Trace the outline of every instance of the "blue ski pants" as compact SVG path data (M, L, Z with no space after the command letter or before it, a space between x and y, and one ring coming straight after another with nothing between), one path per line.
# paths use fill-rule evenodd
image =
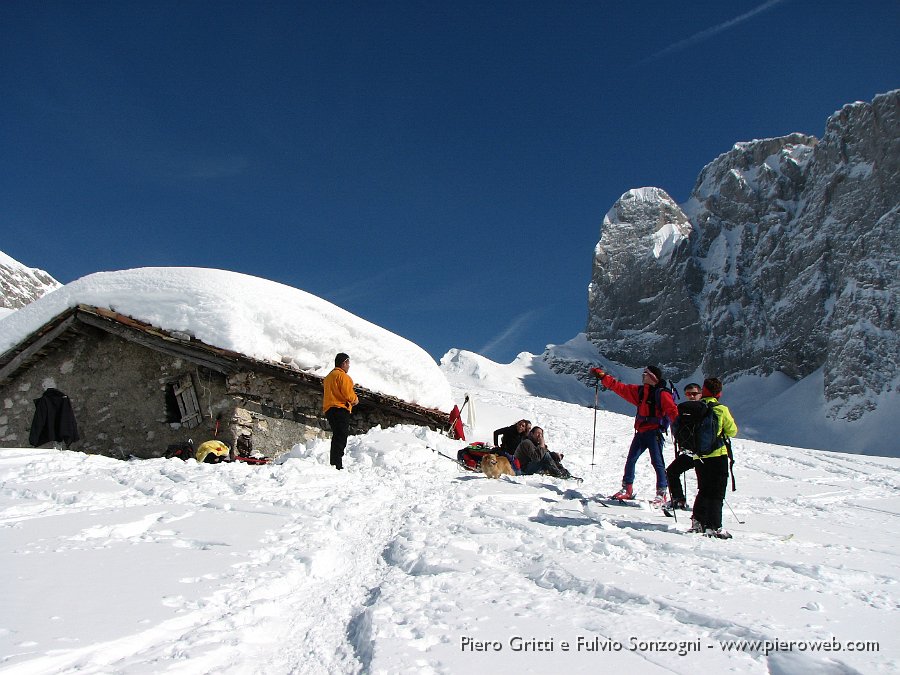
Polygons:
M638 460L645 450L649 451L651 462L656 473L656 490L666 489L668 485L663 456L663 447L664 441L661 432L657 429L647 431L636 432L632 441L626 462L623 479L623 483L630 484L634 482L636 466Z

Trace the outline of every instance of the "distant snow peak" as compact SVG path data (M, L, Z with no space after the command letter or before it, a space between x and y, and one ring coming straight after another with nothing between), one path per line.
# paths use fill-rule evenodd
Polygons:
M662 190L655 187L645 187L630 190L622 196L622 200L633 199L637 199L641 201L655 202L662 198L666 198L669 196Z
M499 364L483 356L467 350L451 349L441 359L440 368L449 381L459 386L466 386L461 383L469 383L474 386L501 391L513 391L520 393L525 391L520 380L533 372L532 367L533 355L526 353L519 354L511 364Z
M29 268L0 250L0 309L17 310L61 286L59 282L43 270L35 268ZM9 312L1 312L1 317Z
M461 374L466 375L476 380L480 380L485 378L485 365L489 360L473 352L453 348L448 351L441 359L440 364L445 373Z

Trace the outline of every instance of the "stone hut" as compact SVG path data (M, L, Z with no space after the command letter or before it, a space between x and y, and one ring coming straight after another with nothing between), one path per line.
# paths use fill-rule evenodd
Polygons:
M119 458L164 456L169 446L193 440L196 445L211 438L223 441L236 454L275 457L310 439L329 437L328 426L322 414L322 377L286 364L267 362L205 343L189 335L164 330L97 306L78 305L59 314L0 357L0 447L27 447L36 401L48 387L58 389L70 397L80 436L69 448ZM360 403L354 410L351 433L359 434L377 425L411 424L446 430L449 414L356 386Z

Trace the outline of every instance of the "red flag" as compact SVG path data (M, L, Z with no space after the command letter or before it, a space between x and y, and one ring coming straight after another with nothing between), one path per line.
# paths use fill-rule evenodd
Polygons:
M449 437L461 440L465 440L464 430L461 418L461 412L455 404L449 416L450 426Z

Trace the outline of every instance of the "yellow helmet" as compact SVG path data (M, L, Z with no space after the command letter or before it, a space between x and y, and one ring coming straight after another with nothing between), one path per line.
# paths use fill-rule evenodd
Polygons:
M196 460L201 463L213 463L223 461L229 457L230 451L228 447L220 441L216 440L210 440L201 444L196 451Z

